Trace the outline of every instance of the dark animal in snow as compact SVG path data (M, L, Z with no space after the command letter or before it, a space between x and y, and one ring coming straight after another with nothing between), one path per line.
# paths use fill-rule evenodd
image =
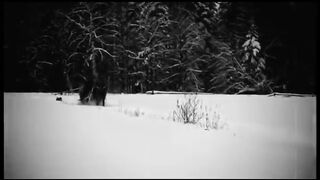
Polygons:
M92 94L92 99L95 103L96 101L96 105L100 105L105 106L105 100L107 92L106 88L104 87L100 87L98 86L94 88Z

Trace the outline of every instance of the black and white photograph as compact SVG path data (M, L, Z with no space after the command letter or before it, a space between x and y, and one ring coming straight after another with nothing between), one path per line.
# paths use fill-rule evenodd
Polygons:
M244 179L317 179L317 152L316 69L318 29L318 3L310 1L248 2L185 1L145 2L108 1L104 2L4 1L3 6L3 80L4 179L146 179Z

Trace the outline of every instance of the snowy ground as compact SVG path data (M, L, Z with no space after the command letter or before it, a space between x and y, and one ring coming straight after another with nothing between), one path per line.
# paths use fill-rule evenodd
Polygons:
M63 96L63 102L55 101L56 96L52 94L38 93L4 93L4 162L5 178L315 178L316 164L316 97L272 97L253 95L199 95L205 104L221 115L221 119L227 124L223 129L215 130L206 130L202 127L174 122L170 119L178 98L182 99L184 95L168 94L149 95L145 94L130 95L126 94L107 94L107 107L77 105L78 95Z

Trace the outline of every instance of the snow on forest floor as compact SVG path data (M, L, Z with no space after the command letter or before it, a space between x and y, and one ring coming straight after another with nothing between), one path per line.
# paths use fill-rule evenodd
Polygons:
M56 101L56 95L49 93L4 93L4 166L5 178L315 178L316 166L316 97L283 97L279 96L269 97L261 95L198 95L205 105L211 108L221 116L222 121L227 125L223 128L207 130L195 125L172 122L172 112L176 105L177 99L183 99L184 95L170 94L159 94L155 95L141 94L107 94L106 107L98 106L78 105L78 95L62 95L63 101Z

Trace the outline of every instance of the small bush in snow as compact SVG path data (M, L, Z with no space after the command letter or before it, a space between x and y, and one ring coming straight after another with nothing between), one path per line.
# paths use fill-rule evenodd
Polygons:
M204 125L206 130L213 129L217 129L222 128L221 123L221 121L220 114L215 111L212 114L211 107L209 110L206 106L205 109L205 120ZM199 124L203 126L203 123L199 122L201 123Z
M131 116L133 116L138 117L144 115L144 112L142 111L138 108L134 109L130 109L126 108L123 110L124 114ZM122 106L121 109L118 111L122 112Z
M196 95L192 95L190 96L185 96L185 97L184 101L180 102L177 99L177 106L176 110L173 111L173 120L176 121L181 121L185 123L189 123L196 124L199 120L203 118L204 114L205 113L201 112L202 106L202 104Z
M225 124L221 122L221 117L219 113L215 111L212 112L212 109L207 106L203 106L202 100L201 102L196 95L192 95L190 96L185 96L184 100L181 101L177 100L177 103L176 108L173 112L173 121L181 122L185 123L198 124L202 127L205 127L206 130L213 129L218 129L222 128Z
M141 113L140 109L136 109L134 112L134 116L138 117L142 114Z

